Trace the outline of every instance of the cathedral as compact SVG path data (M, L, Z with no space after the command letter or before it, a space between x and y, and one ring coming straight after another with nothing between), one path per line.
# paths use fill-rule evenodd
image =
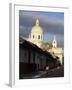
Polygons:
M41 46L43 39L43 31L39 24L39 20L37 18L35 25L36 26L33 26L30 34L29 35L29 41L30 41L40 47L41 47Z
M52 56L56 58L57 56L57 59L61 62L59 63L63 64L63 49L58 47L57 48L57 43L56 36L54 36L54 38L52 42L53 43L50 43L43 41L43 30L41 26L39 24L39 19L37 19L35 25L32 27L31 32L29 35L28 41L29 41L36 45L44 51L48 51L49 52L53 55Z

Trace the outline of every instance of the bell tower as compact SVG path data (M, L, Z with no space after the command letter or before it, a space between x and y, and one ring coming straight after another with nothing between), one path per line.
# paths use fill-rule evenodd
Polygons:
M57 46L57 42L56 37L55 35L52 43L53 48L56 48Z

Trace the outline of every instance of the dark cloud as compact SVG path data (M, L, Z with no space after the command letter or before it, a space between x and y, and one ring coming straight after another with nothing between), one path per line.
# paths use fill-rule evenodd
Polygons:
M20 26L19 29L20 30L19 34L27 38L28 38L30 32L30 28L28 28L25 26Z
M63 43L64 41L64 37L63 39L64 33L64 20L61 20L56 18L52 18L47 16L40 13L39 14L36 12L34 12L30 11L32 12L28 11L21 11L20 9L19 14L19 27L20 35L21 35L28 38L29 34L31 31L32 26L35 25L35 22L37 18L39 19L40 23L40 25L43 29L44 35L48 33L49 34L58 35L63 38L60 39L60 42L58 39L59 45Z

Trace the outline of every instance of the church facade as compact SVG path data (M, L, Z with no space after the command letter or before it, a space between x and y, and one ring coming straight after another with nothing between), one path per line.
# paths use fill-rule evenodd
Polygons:
M39 19L37 19L35 25L32 27L31 32L29 35L28 41L29 41L36 45L43 50L46 51L50 52L52 55L52 56L56 58L57 56L57 59L61 62L59 63L63 64L63 49L58 47L57 48L57 43L56 36L54 36L54 38L51 44L47 43L49 42L44 42L43 39L43 30L41 26L39 24Z

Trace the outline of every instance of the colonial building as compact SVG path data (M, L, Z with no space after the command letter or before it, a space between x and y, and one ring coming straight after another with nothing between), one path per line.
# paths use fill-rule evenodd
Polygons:
M28 41L29 41L36 45L40 48L44 50L45 51L46 51L50 52L53 56L54 57L56 58L57 56L61 64L63 63L63 49L58 47L57 46L57 41L55 35L53 40L52 43L44 42L43 39L43 30L41 26L39 24L39 19L37 19L35 25L32 27L31 32L29 35Z
M34 74L35 72L42 71L46 71L44 70L48 69L46 70L54 68L60 65L60 64L57 59L52 56L49 52L45 51L42 51L44 50L40 48L36 45L31 42L30 43L27 39L26 41L25 39L20 37L19 48L19 70L20 74L19 72L20 75L19 76L21 80L25 75L33 73Z

